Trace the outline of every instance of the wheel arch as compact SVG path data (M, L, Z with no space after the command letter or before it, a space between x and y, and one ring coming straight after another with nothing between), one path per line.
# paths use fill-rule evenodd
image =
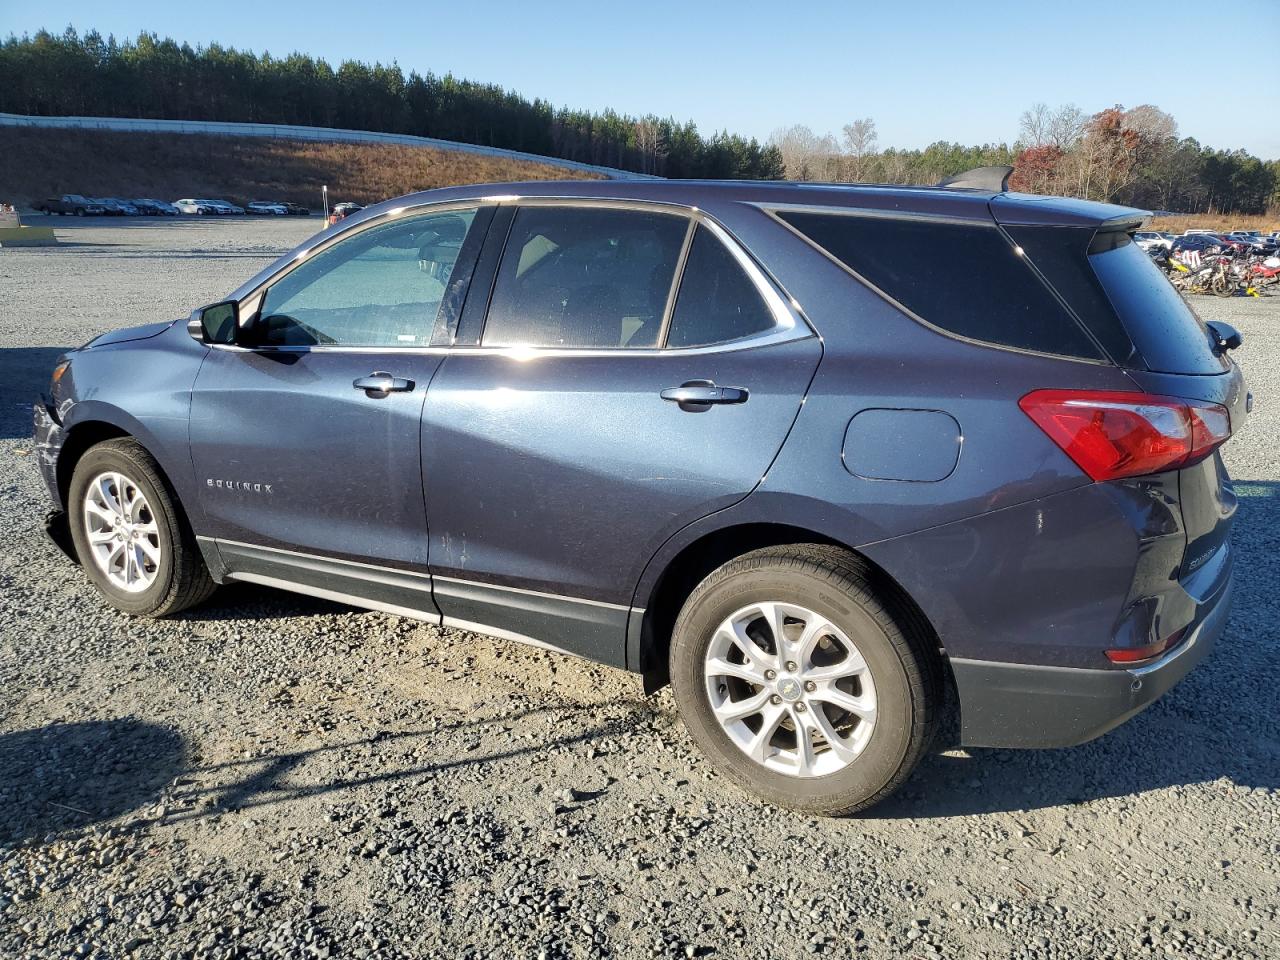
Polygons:
M948 689L951 681L945 655L937 631L914 598L885 570L854 547L808 527L774 522L747 522L723 526L703 534L680 548L652 579L652 586L638 593L629 624L627 642L627 663L644 676L645 692L653 692L668 683L667 658L672 628L683 604L698 583L718 567L746 553L766 547L805 544L829 546L846 552L863 565L882 599L890 605L904 628L917 633L928 649L934 652L943 667Z
M138 439L127 430L117 424L102 420L89 420L77 424L67 430L58 455L56 467L56 479L59 496L63 507L67 509L71 482L76 466L87 451L98 444L108 440L120 438Z

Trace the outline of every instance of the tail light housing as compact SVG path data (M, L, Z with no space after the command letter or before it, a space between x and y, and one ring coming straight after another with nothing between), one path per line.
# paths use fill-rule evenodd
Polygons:
M1105 655L1111 662L1128 666L1142 663L1153 659L1163 654L1177 645L1183 638L1186 632L1186 627L1175 632L1162 640L1142 647L1110 649L1105 651Z
M1232 436L1228 410L1219 404L1134 392L1046 389L1030 392L1019 401L1020 408L1095 482L1152 474L1189 466L1207 457Z

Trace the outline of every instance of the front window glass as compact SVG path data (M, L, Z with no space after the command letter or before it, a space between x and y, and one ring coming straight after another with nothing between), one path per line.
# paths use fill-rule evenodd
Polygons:
M269 346L304 345L333 345L379 347L411 347L429 344L444 294L457 265L461 248L476 214L475 208L445 212L393 222L363 231L316 255L268 288L255 326L256 342Z
M488 312L482 343L486 346L528 346L576 348L655 348L687 226L685 218L664 213L604 208L533 206L521 209L515 217L502 260Z

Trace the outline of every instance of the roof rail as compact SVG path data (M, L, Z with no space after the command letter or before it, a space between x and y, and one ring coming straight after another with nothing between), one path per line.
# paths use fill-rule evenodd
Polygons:
M950 189L971 189L995 192L1007 192L1009 178L1014 168L1006 165L993 165L970 169L944 179L937 184L938 187Z

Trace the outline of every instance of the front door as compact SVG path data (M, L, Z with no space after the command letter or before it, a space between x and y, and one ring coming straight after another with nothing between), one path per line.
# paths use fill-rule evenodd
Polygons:
M431 527L431 562L436 600L447 621L521 635L609 663L622 664L628 609L643 567L665 540L685 525L742 499L759 483L793 424L822 347L761 274L718 228L668 211L532 204L516 210L477 347L454 349L433 379L423 422L423 452Z
M427 573L428 533L421 476L420 424L427 388L440 363L441 352L428 348L437 323L460 302L486 220L472 208L393 218L344 237L271 282L242 332L242 346L212 348L194 385L191 414L191 443L208 533L234 576L271 583L271 578L306 583L322 594L364 596L387 605L434 612Z

